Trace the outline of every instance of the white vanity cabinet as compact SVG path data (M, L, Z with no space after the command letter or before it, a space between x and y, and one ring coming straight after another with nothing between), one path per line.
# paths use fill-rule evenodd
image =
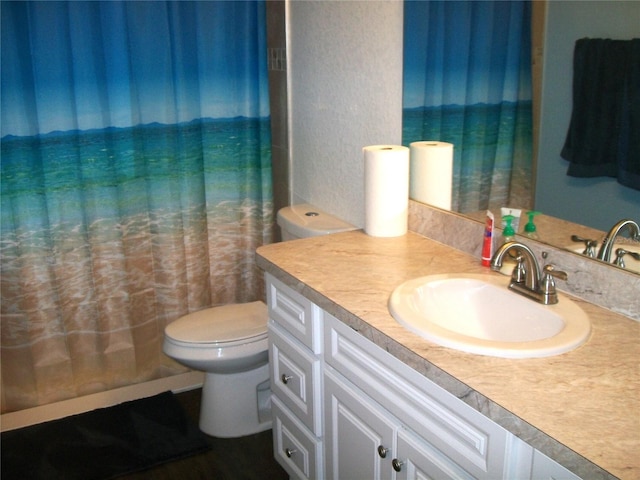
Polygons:
M274 455L292 478L393 480L435 478L478 479L558 479L577 480L576 476L387 352L267 273L266 279L269 310L269 345L273 414Z
M269 312L269 356L272 397L274 456L292 478L319 479L324 478L324 460L322 440L322 347L321 310L307 299L267 273L267 300Z
M428 478L503 478L505 473L505 453L510 433L410 368L329 314L324 313L325 375L327 386L332 370L347 385L352 384L354 395L364 405L370 402L378 406L378 416L386 418L387 423L396 427L392 438L385 439L379 446L389 450L381 463L386 466L381 478L419 478L424 475ZM326 450L335 449L335 436L326 435ZM325 425L335 420L325 413ZM327 455L327 468L331 468L331 455ZM325 390L325 406L330 393ZM333 478L349 478L340 474Z

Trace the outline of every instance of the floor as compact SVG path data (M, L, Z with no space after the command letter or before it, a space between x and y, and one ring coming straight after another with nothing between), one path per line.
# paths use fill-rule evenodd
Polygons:
M287 474L274 459L273 453L272 432L270 430L255 435L234 439L222 439L208 437L213 448L207 452L195 455L156 467L146 471L118 477L119 480L172 480L176 479L185 480L206 480L210 479L221 480L276 480L289 478ZM178 399L192 419L197 424L199 414L201 390L200 389L177 394Z

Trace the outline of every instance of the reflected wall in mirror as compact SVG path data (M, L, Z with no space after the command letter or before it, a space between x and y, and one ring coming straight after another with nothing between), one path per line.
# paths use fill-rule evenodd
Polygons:
M560 157L570 119L572 106L572 60L575 41L582 37L631 38L638 35L637 26L640 22L640 4L636 2L612 2L590 1L564 2L555 0L543 2L503 2L502 11L495 5L481 5L487 2L405 2L405 87L403 121L403 144L421 140L452 141L434 136L446 126L443 114L452 104L475 105L479 93L488 91L487 85L476 81L479 75L467 76L468 97L461 103L453 94L456 81L441 74L417 76L412 65L418 55L428 55L426 47L416 47L415 30L423 29L431 42L444 32L460 26L460 18L467 21L475 15L493 28L497 17L503 16L500 26L508 25L511 30L518 26L521 35L528 35L530 54L527 60L526 42L519 38L519 43L509 40L511 56L515 49L529 65L522 65L518 94L500 98L493 94L483 103L494 104L511 101L523 116L500 114L500 122L510 122L513 134L521 134L521 138L513 143L515 174L509 173L509 182L488 180L488 174L477 175L459 163L454 168L460 178L454 178L454 185L464 197L468 184L490 185L482 194L473 193L466 199L452 201L453 209L472 218L482 221L488 207L499 217L501 207L528 209L534 208L544 213L536 218L538 240L571 251L585 251L584 242L572 240L572 236L596 240L600 246L606 233L619 219L628 218L640 221L640 192L621 185L611 178L581 179L566 176L568 163ZM424 92L422 110L431 109L435 111L426 127L413 118L420 107L414 83ZM449 52L442 51L436 59L449 74L460 74L460 63L446 56ZM473 158L479 158L493 148L498 152L505 137L498 134L495 142L488 141L480 154L472 154ZM452 17L452 8L463 8L466 3L468 10L464 17ZM473 48L470 35L459 32L457 42L465 42ZM483 135L492 124L492 115L484 115ZM439 107L434 100L434 92L443 92ZM471 109L463 107L459 110L476 120ZM632 256L627 256L627 268L638 263ZM453 144L459 149L468 150L463 140ZM627 232L622 234L623 243L632 243ZM480 42L476 47L487 49L495 46ZM527 114L532 121L528 126L522 124ZM497 82L495 76L489 83L493 87ZM530 101L526 112L528 87ZM526 222L520 221L520 233Z

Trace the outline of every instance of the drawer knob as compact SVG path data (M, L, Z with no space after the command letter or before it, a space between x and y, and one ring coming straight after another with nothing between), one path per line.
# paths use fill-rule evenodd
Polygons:
M282 374L281 379L284 384L287 384L290 379L292 379L292 376L290 375Z
M397 472L400 472L402 468L403 462L402 462L397 459L393 459L392 461L392 465L393 469Z
M289 458L291 458L293 454L297 452L297 450L295 449L286 448L285 451L286 456Z
M387 454L389 451L389 449L384 447L385 446L380 445L377 450L380 457L382 458L386 458Z

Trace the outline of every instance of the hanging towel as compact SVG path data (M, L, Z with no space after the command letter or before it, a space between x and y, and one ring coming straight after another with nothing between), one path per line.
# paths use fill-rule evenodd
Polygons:
M567 175L577 177L587 177L608 176L617 178L619 183L640 190L640 40L581 39L576 42L574 53L573 108L568 132L561 156L570 162Z

